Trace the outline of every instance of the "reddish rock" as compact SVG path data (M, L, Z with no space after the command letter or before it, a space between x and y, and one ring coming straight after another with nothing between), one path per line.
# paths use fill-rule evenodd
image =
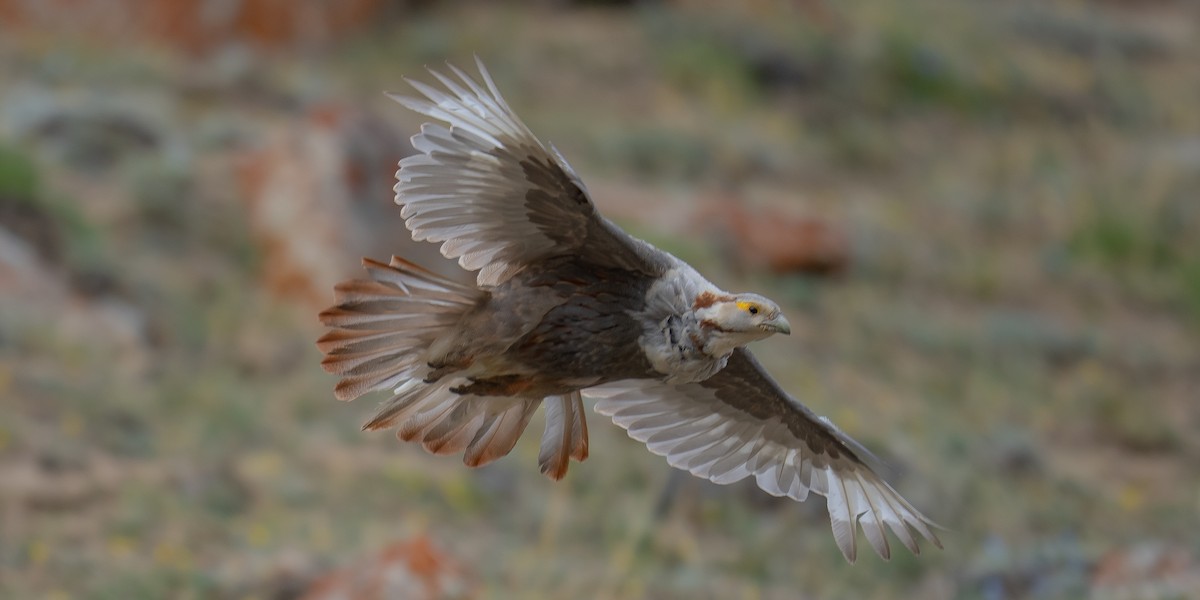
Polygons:
M252 232L262 252L262 280L267 290L284 300L320 309L331 301L333 285L346 278L361 275L360 259L366 256L380 258L396 254L450 276L467 276L439 255L435 245L412 242L391 193L397 161L412 150L387 122L364 112L337 105L321 105L301 117L271 128L262 146L246 154L238 165L238 181Z
M428 537L422 535L412 540L394 543L370 558L320 578L301 596L302 600L440 600L473 598L473 587L463 567L452 557L437 548Z
M189 52L207 51L231 42L241 43L261 49L289 48L312 43L323 43L342 38L376 24L397 3L386 0L175 0L168 2L148 2L144 0L40 0L36 2L21 0L0 0L0 22L8 29L76 35L119 43L134 41L150 42Z
M850 260L850 246L848 238L842 229L822 219L794 215L773 208L750 208L739 202L724 201L713 205L699 214L698 219L704 227L717 233L728 246L730 257L738 267L755 270L767 270L776 274L797 273L821 276L841 275L848 267Z
M1096 562L1092 574L1091 584L1093 592L1108 598L1141 598L1194 597L1200 590L1200 566L1186 548L1156 543L1144 543L1125 548L1115 549L1105 554Z

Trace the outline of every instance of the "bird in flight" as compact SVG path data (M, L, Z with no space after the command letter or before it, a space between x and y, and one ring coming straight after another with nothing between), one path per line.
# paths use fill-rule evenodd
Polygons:
M411 141L418 153L400 161L394 196L414 240L439 243L441 253L476 274L475 285L461 285L396 256L387 264L364 258L368 277L336 285L336 304L319 315L329 330L318 342L325 370L342 377L334 392L343 401L380 389L392 394L363 429L398 428L397 436L436 454L463 453L466 466L481 466L509 454L539 405L547 407L538 465L553 480L565 477L570 460L585 460L589 441L582 397L595 398L595 408L673 466L723 485L750 477L767 493L803 501L811 491L826 497L836 543L849 562L856 559L858 526L879 556L891 557L886 528L910 551L919 554L918 534L941 548L932 523L875 472L863 447L789 395L769 376L745 345L791 329L778 304L758 294L724 292L680 259L631 236L600 215L580 177L554 147L541 143L511 109L477 58L482 83L452 65L449 74L431 71L443 88L410 81L423 98L391 96L402 105L445 124L425 123Z

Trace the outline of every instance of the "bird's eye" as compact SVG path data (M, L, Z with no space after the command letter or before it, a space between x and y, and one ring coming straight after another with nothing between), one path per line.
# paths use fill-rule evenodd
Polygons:
M756 306L751 305L748 309L749 313L753 315L754 315L758 314L759 310L757 306Z

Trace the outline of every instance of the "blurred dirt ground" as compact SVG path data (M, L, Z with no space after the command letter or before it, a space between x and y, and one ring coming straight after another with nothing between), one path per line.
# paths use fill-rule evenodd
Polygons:
M415 598L1200 598L1200 147L1200 5L1194 2L747 2L470 2L348 3L196 0L146 9L134 1L0 2L0 495L0 598L352 598L397 585ZM725 288L757 290L784 303L797 334L760 344L760 355L787 389L885 458L895 487L947 529L944 551L845 565L832 541L822 499L796 504L767 497L751 485L720 487L682 477L600 418L592 418L593 456L556 485L536 471L537 435L527 435L510 457L478 471L359 430L373 403L338 404L318 363L316 311L332 299L331 284L358 271L358 257L400 254L452 274L433 246L411 243L390 197L392 172L421 121L382 96L446 60L468 67L474 53L484 59L516 112L571 160L601 207L627 229L695 264Z

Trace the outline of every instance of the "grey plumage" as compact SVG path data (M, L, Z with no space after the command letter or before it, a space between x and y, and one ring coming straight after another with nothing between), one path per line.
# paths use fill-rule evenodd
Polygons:
M339 399L350 400L376 389L393 393L364 429L397 428L397 436L439 454L461 453L469 466L483 465L509 453L539 405L548 407L538 460L541 471L556 480L564 476L571 459L583 460L589 455L583 396L597 398L596 408L674 466L721 484L751 477L768 493L804 500L810 491L827 497L836 542L849 561L856 559L856 529L861 525L871 546L883 557L891 556L885 528L915 553L917 534L940 546L932 524L871 469L865 449L781 390L743 346L791 328L776 304L759 295L725 293L680 260L630 236L599 215L580 178L556 150L541 143L509 108L481 63L482 85L452 66L453 77L432 72L445 90L412 81L424 98L392 96L407 107L450 125L426 124L412 142L420 154L401 160L395 197L414 239L440 243L442 254L477 274L475 287L456 284L396 257L389 265L365 260L370 279L346 282L337 286L337 304L320 315L331 331L319 340L326 370L343 377L335 390Z

